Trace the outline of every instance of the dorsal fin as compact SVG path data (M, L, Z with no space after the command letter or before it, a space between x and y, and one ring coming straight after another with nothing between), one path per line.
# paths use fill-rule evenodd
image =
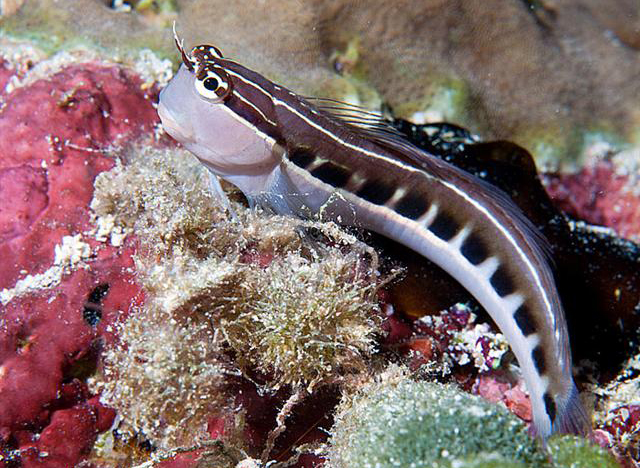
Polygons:
M400 140L404 140L404 135L393 126L390 121L386 119L381 115L363 107L333 99L325 98L307 98L303 98L324 114L339 121L343 124L351 128L357 133L361 134L367 138L373 140L384 139L396 137Z

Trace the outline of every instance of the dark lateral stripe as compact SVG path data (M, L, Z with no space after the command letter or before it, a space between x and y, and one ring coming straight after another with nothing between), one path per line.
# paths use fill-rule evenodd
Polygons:
M516 310L514 314L514 318L517 325L525 337L535 333L535 328L532 315L530 310L527 305L523 304Z
M351 172L345 168L330 162L326 162L311 171L311 175L336 188L344 187L347 183L351 176Z
M490 279L490 283L498 295L503 296L509 295L515 291L515 287L512 279L505 267L499 266Z
M546 362L543 351L542 347L539 345L534 348L532 352L532 358L534 365L537 369L538 373L542 375L545 374L546 368Z
M556 406L554 401L551 395L547 392L543 395L543 399L545 406L546 411L550 419L552 424L554 423L556 416Z
M277 140L281 138L280 131L279 129L264 119L262 115L244 102L232 94L225 102L225 106L232 111L242 119L246 121L268 136ZM244 90L240 93L236 90L243 98L251 102L259 108L263 105L254 100L253 99L254 94L249 92L249 90ZM269 116L269 110L264 114Z
M317 157L312 153L310 149L306 148L294 148L289 154L289 160L295 165L304 169L308 167Z
M414 220L419 218L428 210L429 204L423 196L416 194L408 193L401 198L394 206L394 211L404 217Z
M384 183L378 180L373 180L365 183L356 193L356 195L374 204L381 205L387 202L393 195L395 191L395 187Z
M473 265L477 265L481 263L489 257L489 252L486 246L482 240L478 235L471 233L464 241L460 250L461 254Z
M453 237L457 233L460 228L456 220L447 214L443 212L442 213L438 213L435 219L428 228L435 235L445 241L447 241Z

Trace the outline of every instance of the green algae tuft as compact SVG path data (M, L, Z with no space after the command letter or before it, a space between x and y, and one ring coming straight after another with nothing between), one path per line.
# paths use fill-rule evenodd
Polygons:
M547 466L545 455L530 437L524 424L504 408L463 392L452 386L411 380L399 368L393 368L361 388L352 395L344 397L338 409L328 452L331 468L344 468L353 466L382 468L399 466L430 467L473 466L491 455L501 460L502 466Z
M553 468L619 468L620 466L613 456L604 449L598 446L593 444L586 439L570 435L559 435L551 438L548 442L548 447L554 461Z

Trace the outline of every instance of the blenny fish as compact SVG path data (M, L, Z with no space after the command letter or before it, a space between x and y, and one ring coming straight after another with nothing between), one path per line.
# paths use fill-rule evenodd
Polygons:
M550 265L549 250L545 240L503 191L411 144L375 114L361 108L326 99L304 98L235 62L224 58L218 47L200 44L187 54L176 37L183 64L168 85L160 93L158 112L165 130L200 160L210 170L212 188L225 200L217 175L239 187L252 205L262 205L280 214L330 219L344 225L355 225L381 234L412 249L444 269L477 299L507 338L518 361L531 398L535 431L543 440L553 432L586 433L590 426L572 377L572 364L567 327Z

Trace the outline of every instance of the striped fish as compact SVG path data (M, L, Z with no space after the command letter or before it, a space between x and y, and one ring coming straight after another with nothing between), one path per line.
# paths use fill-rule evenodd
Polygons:
M280 214L331 219L345 225L356 225L379 233L407 246L440 266L466 288L488 312L508 340L518 360L531 397L536 433L544 439L553 432L585 433L590 428L572 377L572 366L566 322L555 285L545 241L504 192L408 143L376 116L358 108L340 106L336 101L305 99L237 63L224 58L219 49L208 45L196 46L188 55L176 39L184 64L160 95L158 112L165 130L194 154L211 171L213 188L225 199L216 176L224 178L243 191L250 203L266 206Z

